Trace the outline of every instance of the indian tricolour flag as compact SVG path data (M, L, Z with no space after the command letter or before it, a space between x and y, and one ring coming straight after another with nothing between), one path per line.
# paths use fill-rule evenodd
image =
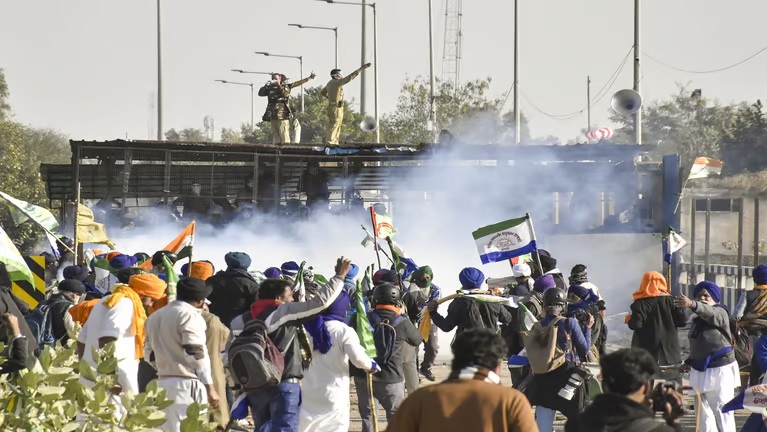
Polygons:
M179 259L191 257L192 255L192 249L194 241L196 222L192 221L182 232L167 245L162 250L170 251L177 255ZM151 260L147 260L142 264L139 267L147 271L152 268Z
M472 233L481 259L483 264L508 260L512 258L530 253L537 250L535 235L530 216L527 214L523 217L505 221L481 228Z
M723 166L723 162L720 160L704 157L699 157L694 160L688 179L694 179L705 178L714 175L721 175Z

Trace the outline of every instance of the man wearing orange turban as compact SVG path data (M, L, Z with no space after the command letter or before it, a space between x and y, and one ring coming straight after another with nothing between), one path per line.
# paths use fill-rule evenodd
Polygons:
M677 328L685 325L687 321L687 315L684 309L676 308L665 278L660 273L652 271L644 274L639 289L633 293L634 302L631 306L631 314L627 318L628 327L633 330L632 347L645 349L651 353L660 366L681 364L682 360Z
M140 274L130 277L129 285L119 284L112 289L112 294L100 300L92 309L83 328L78 337L78 356L90 364L94 371L98 368L92 356L92 351L112 342L115 346L114 357L118 361L116 373L118 383L122 390L136 394L139 392L137 375L139 361L143 356L145 335L144 326L147 317L145 308L149 307L165 294L166 283L154 274ZM81 374L80 381L85 385L91 387L95 384ZM121 406L119 398L116 394L110 398L119 409Z

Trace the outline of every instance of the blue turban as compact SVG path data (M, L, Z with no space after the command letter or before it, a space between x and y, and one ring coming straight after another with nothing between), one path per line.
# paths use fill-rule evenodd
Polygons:
M537 292L542 293L548 289L556 287L556 283L552 274L548 274L541 276L535 280L533 289Z
M84 266L76 265L71 265L64 268L63 273L64 279L69 279L81 281L85 281L88 277L90 272L88 267Z
M754 268L752 274L755 285L767 285L767 265L761 264Z
M599 301L598 297L592 290L579 285L571 285L568 290L568 294L573 294L583 301L593 304Z
M351 264L350 268L345 278L345 280L351 281L358 275L359 271L359 267L355 264Z
M281 270L284 275L291 276L296 276L298 273L300 267L297 263L293 261L288 261L290 262L286 262L281 265Z
M229 268L239 269L243 269L247 270L251 264L251 259L247 253L241 252L230 252L225 255L225 262Z
M118 270L135 266L139 260L135 256L122 254L119 254L110 260L109 264L113 269Z
M471 289L474 288L479 288L484 283L485 277L483 273L479 270L471 267L467 267L462 270L459 274L459 280L463 288Z
M281 270L279 268L275 267L270 267L264 271L264 275L266 278L273 279L279 279L282 274Z
M334 321L345 322L346 313L351 301L349 294L345 291L341 291L335 301L326 309L313 319L306 323L305 327L308 333L312 336L313 348L322 354L326 354L332 346L330 334L326 324L327 321Z
M693 297L697 298L697 297L702 290L706 290L714 301L717 303L719 303L721 299L721 288L714 283L710 281L702 281L695 286L693 290Z

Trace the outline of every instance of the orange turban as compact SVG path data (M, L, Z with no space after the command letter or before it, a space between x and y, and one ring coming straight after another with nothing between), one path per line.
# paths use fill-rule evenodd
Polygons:
M85 325L86 322L91 312L94 307L101 299L92 299L78 304L73 306L68 310L73 320L81 325Z
M109 261L110 261L115 257L121 254L121 253L117 251L113 251L106 254L106 260Z
M131 276L129 280L129 286L141 296L146 296L157 300L161 298L165 295L166 287L166 282L161 279L156 275L148 273Z
M663 275L655 271L651 271L644 274L639 289L633 293L633 299L636 301L645 298L656 297L665 294L669 294L669 289L666 281Z
M204 281L211 277L213 274L214 269L212 264L206 261L198 261L196 262L192 262L190 267L190 277L198 278Z

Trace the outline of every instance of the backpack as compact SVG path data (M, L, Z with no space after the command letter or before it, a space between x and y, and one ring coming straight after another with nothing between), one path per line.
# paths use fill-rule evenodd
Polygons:
M253 319L248 321L243 317L246 323L244 329L233 341L228 351L229 368L232 373L234 381L245 391L251 391L260 389L264 387L274 387L280 383L285 365L283 355L268 335L265 323L262 319Z
M34 353L38 357L46 345L54 348L56 340L54 336L51 317L50 318L51 308L49 304L41 303L26 316L25 319L38 346Z
M539 293L532 291L527 295L525 296L519 301L525 304L525 306L537 319L541 319L543 310L542 295Z
M377 355L375 358L376 363L381 366L389 364L395 350L396 342L396 331L395 326L405 318L403 315L398 316L391 322L387 319L382 320L376 311L370 314L372 324L374 328L373 333L373 337Z
M558 323L566 318L559 316L553 319L545 328L540 321L536 322L530 331L521 332L522 337L532 371L536 375L550 372L565 364L567 351L561 349L557 344L558 328ZM568 345L569 343L569 332L568 334Z

